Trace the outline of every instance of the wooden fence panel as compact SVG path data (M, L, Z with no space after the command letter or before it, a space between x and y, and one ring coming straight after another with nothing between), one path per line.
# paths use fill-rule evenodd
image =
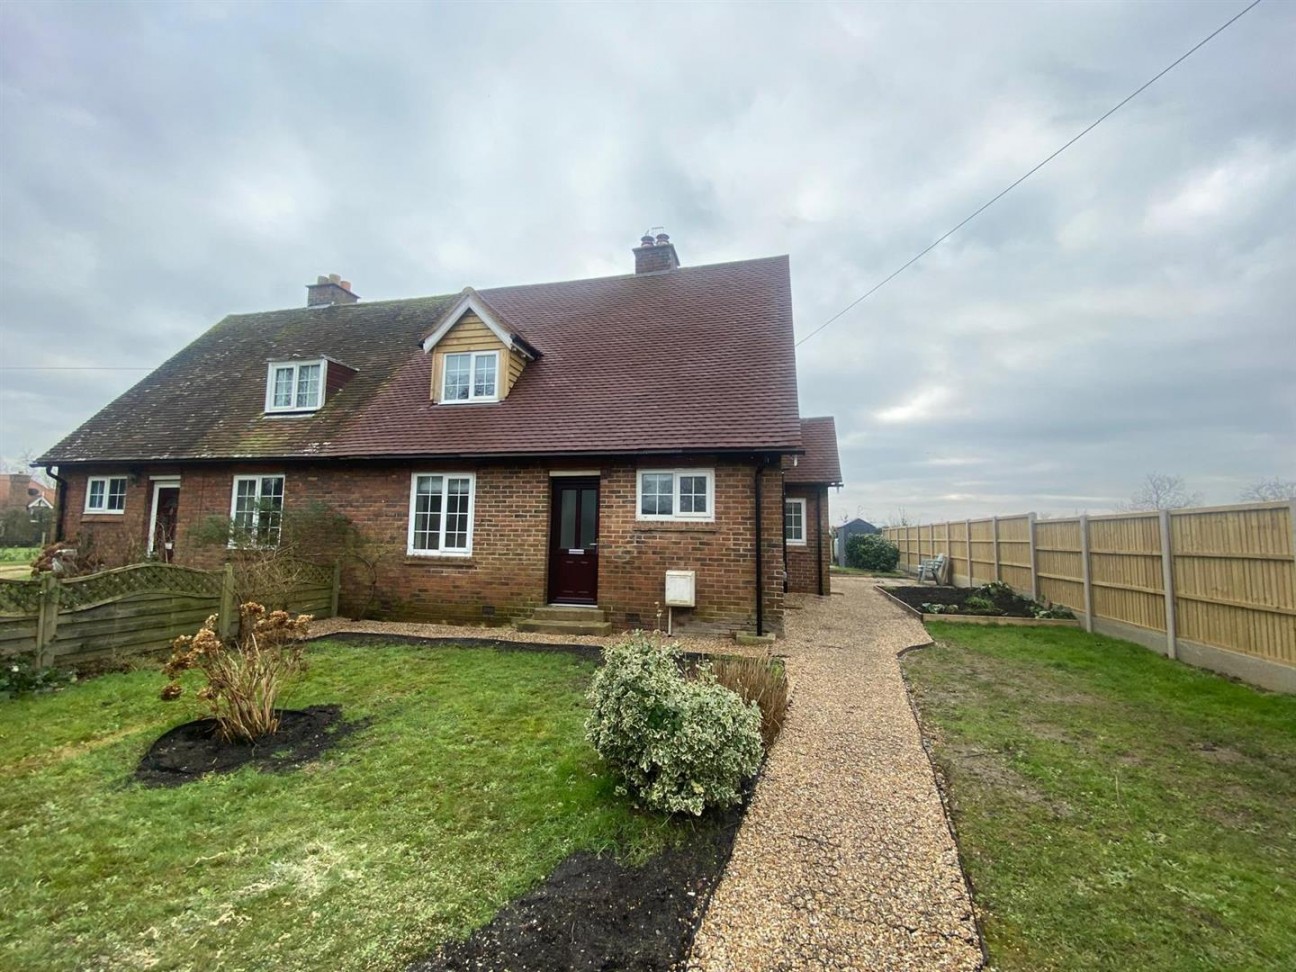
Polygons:
M1164 516L1156 511L1038 521L1030 514L893 529L886 533L904 553L901 564L913 571L920 559L944 553L953 560L952 578L955 584L977 586L1000 578L1020 592L1067 606L1085 615L1086 625L1128 636L1175 658L1186 649L1194 662L1287 690L1296 690L1296 672L1248 667L1224 655L1296 670L1296 503L1282 502L1172 511ZM1167 618L1167 603L1173 604L1174 616Z
M71 664L166 648L178 635L194 633L212 614L237 612L230 571L205 572L163 564L141 564L60 581L47 574L39 581L0 581L0 656L33 655L39 664ZM331 617L337 597L338 570L303 564L298 583L285 599L288 611ZM227 635L237 628L237 619L221 617L220 630Z
M1084 611L1084 589L1080 526L1079 519L1062 520L1040 520L1036 524L1038 596L1043 600L1064 605L1079 613Z

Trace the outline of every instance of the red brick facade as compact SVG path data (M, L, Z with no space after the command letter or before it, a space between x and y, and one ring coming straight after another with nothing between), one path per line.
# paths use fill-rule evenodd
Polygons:
M146 553L153 491L151 476L181 475L176 564L208 568L216 566L227 556L223 548L196 547L186 539L208 516L229 517L235 474L284 474L284 509L290 513L318 501L349 517L385 552L379 565L376 613L386 618L505 623L524 616L547 600L551 471L598 470L600 481L598 603L617 627L655 626L667 569L696 570L697 608L675 610L675 627L727 631L756 629L756 460L656 458L639 462L625 459L475 463L409 462L259 463L243 465L199 465L68 467L60 472L68 484L64 537L92 536L96 548L125 563ZM476 476L471 557L407 556L412 472L474 472ZM662 467L714 469L714 522L656 522L636 519L636 469ZM776 464L761 471L761 610L764 631L781 631L784 599L783 475ZM124 475L129 478L122 514L83 513L89 475ZM358 577L346 576L341 611L357 611L363 594ZM792 590L817 589L804 587L799 569ZM827 502L822 507L822 530L827 530Z
M788 588L791 593L830 594L829 573L831 558L830 518L827 486L788 484L786 488L786 499L798 499L804 501L804 543L787 542L787 557Z

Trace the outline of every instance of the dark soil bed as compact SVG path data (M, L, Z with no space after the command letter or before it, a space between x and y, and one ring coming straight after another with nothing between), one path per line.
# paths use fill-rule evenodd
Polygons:
M253 743L220 740L215 719L196 720L173 728L156 740L142 758L134 774L136 780L151 786L179 786L208 774L230 772L250 763L265 772L291 769L313 760L367 722L342 722L340 705L325 705L281 712L279 730Z
M628 867L607 856L579 852L562 861L541 886L505 907L494 919L463 942L447 943L432 957L414 964L408 972L484 972L490 970L525 972L665 972L682 966L702 913L727 862L745 806L701 820L681 842L638 867Z
M927 603L964 607L969 596L987 596L983 589L911 586L887 588L888 593L917 610L922 610L922 604ZM1010 592L996 592L988 596L1000 613L996 616L1036 618L1033 601ZM986 616L987 612L968 611L965 613Z

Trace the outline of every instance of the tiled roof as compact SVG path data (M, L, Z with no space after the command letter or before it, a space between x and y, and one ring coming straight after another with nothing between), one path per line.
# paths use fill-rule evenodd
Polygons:
M842 479L838 451L834 417L814 417L801 420L801 435L804 454L799 457L795 466L785 469L785 482L793 484L815 484L842 485Z
M788 260L777 257L647 274L485 290L480 295L520 330L542 356L530 362L504 402L478 405L433 405L430 400L430 357L419 345L456 296L295 309L227 317L55 446L40 461L49 463L112 460L393 456L468 456L708 450L797 451L800 443ZM267 362L324 355L357 369L356 375L317 412L297 416L263 414Z

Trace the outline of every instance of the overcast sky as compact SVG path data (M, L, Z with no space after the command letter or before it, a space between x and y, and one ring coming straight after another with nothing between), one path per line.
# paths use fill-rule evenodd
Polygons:
M666 227L686 265L790 253L798 334L805 336L1242 8L1244 0L1187 3L477 5L8 3L0 9L0 454L10 460L53 443L225 314L299 305L314 275L338 271L367 299L630 272L631 248L646 227ZM835 415L847 487L833 498L834 515L946 517L1108 509L1130 496L1148 471L1179 474L1209 502L1232 502L1250 481L1296 474L1296 3L1268 0L918 264L798 349L802 415ZM143 370L15 370L15 366L102 367Z

